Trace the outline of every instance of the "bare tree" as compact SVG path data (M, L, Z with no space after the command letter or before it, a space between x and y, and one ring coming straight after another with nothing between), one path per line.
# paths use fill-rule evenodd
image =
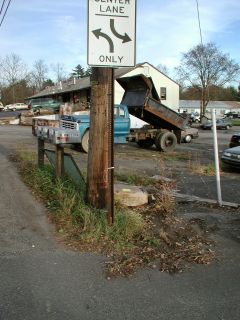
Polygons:
M0 70L1 78L3 82L9 85L13 85L19 81L23 80L27 80L29 79L29 75L26 64L22 61L21 57L13 53L9 55L8 55L4 58L0 60Z
M167 66L163 64L158 64L157 67L157 69L161 72L166 75L168 75L169 72Z
M38 59L40 60L35 61L33 65L33 69L31 73L31 77L33 84L39 92L43 87L43 85L47 78L48 68L47 66L42 59Z
M29 81L29 73L27 67L23 61L22 61L21 57L13 53L9 55L8 55L4 58L0 60L0 76L2 81L4 85L11 87L11 93L12 97L11 98L13 102L15 101L16 97L15 93L16 89L16 87L21 81L25 81L27 84Z
M235 79L239 73L240 69L240 65L232 60L229 55L221 52L214 43L209 43L205 45L200 44L193 48L188 52L183 54L180 65L176 70L179 77L179 81L186 86L191 86L198 89L201 94L201 98L200 111L201 117L205 114L207 105L210 99L209 92L211 86L223 86L228 83L229 83Z
M54 63L56 64L51 64L52 71L54 72L56 83L60 83L58 82L65 80L67 77L67 71L66 73L64 64L60 63Z

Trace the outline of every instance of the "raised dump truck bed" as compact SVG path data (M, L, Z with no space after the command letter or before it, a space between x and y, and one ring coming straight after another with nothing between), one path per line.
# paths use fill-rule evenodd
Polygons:
M164 151L173 150L177 142L180 143L181 139L181 130L184 130L187 120L182 116L173 110L162 104L152 80L152 79L142 75L137 75L135 76L116 79L125 91L121 103L128 106L129 113L134 116L150 124L151 126L151 131L146 130L147 128L143 130L137 130L133 131L128 140L136 141L141 147L149 147L155 144L158 149Z
M162 104L156 90L151 78L147 78L146 76L142 75L138 75L134 76L116 79L123 88L124 88L125 92L121 103L128 106L129 113L135 116L140 119L145 121L157 128L172 130L178 129L183 130L186 122L185 118L173 110Z

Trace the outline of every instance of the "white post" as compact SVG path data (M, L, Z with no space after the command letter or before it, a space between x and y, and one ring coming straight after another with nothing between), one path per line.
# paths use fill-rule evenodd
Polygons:
M221 193L220 176L219 163L218 150L217 134L216 123L216 113L215 109L212 109L212 114L213 130L214 148L215 165L216 175L217 190L218 202L221 207L222 205L222 198Z

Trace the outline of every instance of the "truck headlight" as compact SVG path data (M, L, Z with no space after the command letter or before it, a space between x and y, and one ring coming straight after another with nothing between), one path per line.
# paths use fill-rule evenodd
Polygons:
M229 152L224 152L224 156L229 157L231 157L231 153Z

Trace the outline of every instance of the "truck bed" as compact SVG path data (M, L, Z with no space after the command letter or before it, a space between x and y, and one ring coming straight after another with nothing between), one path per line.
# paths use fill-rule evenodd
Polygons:
M123 88L124 88L125 92L121 103L128 106L129 113L134 116L154 126L155 128L171 130L174 131L183 130L186 123L186 118L185 118L173 110L162 104L153 83L151 78L147 78L146 76L142 75L138 75L134 76L116 79Z

